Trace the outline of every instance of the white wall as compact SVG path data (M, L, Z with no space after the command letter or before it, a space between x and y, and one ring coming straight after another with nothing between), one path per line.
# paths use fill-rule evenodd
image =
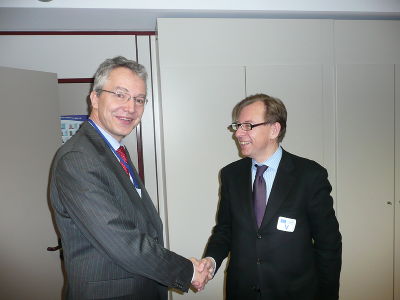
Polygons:
M302 18L356 18L379 19L400 18L400 3L395 0L375 0L371 1L357 0L318 1L312 0L303 0L299 1L293 0L282 1L276 0L269 1L251 0L246 1L228 0L215 1L209 0L203 1L199 0L193 1L178 0L170 1L155 0L143 1L118 0L112 1L103 0L99 1L81 0L61 0L46 2L27 0L1 0L0 5L0 30L11 31L22 31L75 30L82 31L86 30L99 31L121 30L130 31L134 30L139 31L156 30L156 18Z
M149 73L148 89L149 101L146 107L141 124L142 128L144 150L143 152L145 180L150 194L157 208L158 202L156 172L156 160L154 152L154 124L153 109L154 103L153 98L151 73L152 67L151 45L156 37L147 35L137 36L128 34L124 35L72 35L0 35L0 66L57 73L58 79L67 79L92 78L98 66L104 59L120 55L136 60L145 66ZM59 97L60 105L60 115L69 114L87 114L86 98L89 92L90 84L60 84ZM125 143L132 157L134 163L138 166L136 134L133 133L125 139Z
M50 300L61 298L63 279L60 261L58 252L47 252L47 247L57 245L57 238L51 218L47 196L50 165L54 154L61 142L58 128L59 122L57 117L58 103L52 100L57 97L57 87L56 74L50 73L29 71L0 67L1 108L0 113L0 133L3 142L0 151L0 183L1 199L0 222L0 263L1 267L0 278L0 294L2 299L18 300L23 299L37 299Z
M146 107L142 120L143 152L145 183L155 205L163 216L164 207L158 204L158 188L156 168L154 118L154 102L158 98L153 96L152 83L157 78L156 74L152 76L153 71L152 59L155 59L155 36L115 35L63 35L59 36L49 35L24 36L20 35L0 35L0 66L29 70L36 70L50 72L55 85L53 89L56 93L51 96L53 111L47 117L58 121L52 125L45 127L48 131L59 132L57 144L46 152L48 162L50 162L57 148L61 143L61 137L59 116L66 114L87 114L86 98L89 92L90 84L84 83L62 84L57 85L57 78L92 78L99 64L106 58L122 55L131 59L136 59L145 66L149 73L148 90L149 102ZM7 259L9 263L29 285L33 285L40 280L31 276L34 274L44 273L46 269L58 270L60 276L45 274L55 281L48 290L51 294L55 289L58 297L61 293L62 280L61 275L61 267L58 253L47 252L46 247L57 245L57 238L54 230L49 207L47 205L46 192L40 205L30 204L36 206L28 212L34 213L27 216L26 208L30 207L19 201L7 201L7 209L3 211L1 231L2 240L7 244L9 238L22 245L19 249L8 249L15 244L10 243L6 248L0 246L1 260ZM34 113L33 121L41 117L36 113L36 109L45 110L47 106L43 104L39 106L34 103L42 101L36 97L23 96L23 100L27 100L29 105L22 106L24 110L18 115L9 113L6 106L10 99L2 94L0 104L0 111L11 117L13 121L2 117L3 124L2 128L7 131L11 123L24 124L29 121L29 113ZM11 286L6 292L3 285L18 281L17 276L9 272L10 277L2 278L0 285L1 295L9 299L21 299L26 298L15 291L15 287ZM4 149L12 149L15 139L31 141L35 139L35 129L26 125L26 130L20 130L17 135L11 139L6 139L10 145ZM136 136L134 133L124 140L137 165ZM42 238L35 238L36 242L29 245L22 243L23 240L29 241L36 236L39 229L45 231ZM47 190L47 181L37 184L40 177L31 182L42 189ZM31 147L25 147L24 152L29 158L36 157L37 153L30 153ZM39 268L31 268L32 264L42 263L44 259L44 264ZM37 260L37 251L43 255L43 260ZM46 163L42 165L47 173L50 166ZM15 79L13 84L27 85ZM52 236L47 241L37 244L48 236ZM9 169L5 167L1 176L8 176L4 172ZM51 297L40 299L56 299L53 292ZM47 290L38 284L36 289ZM9 154L2 155L9 162ZM24 293L28 293L33 290L28 287ZM35 89L32 93L40 95ZM41 160L37 160L34 165L38 164ZM30 110L31 105L36 108ZM36 130L43 131L43 127ZM1 180L5 184L9 181ZM40 220L35 223L31 220ZM26 182L24 186L30 186ZM21 218L16 217L21 214Z
M252 0L244 1L232 1L228 0L218 1L207 0L201 1L195 1L175 0L166 2L161 0L136 1L124 0L115 0L111 2L107 0L98 0L94 2L86 0L59 0L45 3L37 1L23 0L16 1L10 0L4 0L0 2L0 7L33 7L38 8L42 7L57 8L113 8L144 9L156 9L161 10L165 9L192 10L203 10L252 11L258 11L262 10L271 11L313 11L320 12L324 11L339 12L391 12L400 11L400 2L393 0L367 1L359 0L354 0L348 1L344 0L340 0L329 2L323 2L311 0L303 0L299 2L295 0L281 1L277 0L265 1Z
M136 59L136 48L135 37L131 35L27 35L0 35L0 65L2 66L57 73L58 78L92 78L98 66L104 59L118 55L122 55L131 59Z
M333 76L332 57L333 49L330 34L334 23L330 20L246 20L224 19L158 19L163 123L164 129L166 198L168 210L168 231L171 249L187 256L200 256L215 222L215 215L218 204L218 172L225 165L240 158L231 133L227 130L233 106L247 95L259 92L264 92L280 98L287 104L289 111L288 131L284 143L287 150L315 159L327 167L331 178L335 178L335 156L332 142L334 135L334 114L332 100L332 84ZM223 299L224 265L202 293L181 296L189 299ZM173 299L182 298L177 294L173 294ZM178 124L185 124L181 129Z
M283 145L288 150L316 160L328 169L344 243L344 261L341 286L341 299L400 299L397 268L393 279L394 266L399 264L399 249L393 250L398 243L399 220L394 220L395 210L400 204L394 193L400 183L394 176L394 156L399 157L399 148L394 152L395 122L400 116L395 114L395 66L400 60L399 22L391 21L278 20L229 19L158 19L161 86L165 150L166 194L168 213L171 248L188 256L201 252L213 225L218 198L217 169L226 162L239 159L233 141L226 139L227 134L221 121L230 117L231 109L243 96L259 92L265 92L281 98L288 106L288 133ZM185 296L189 299L222 299L223 278L219 275L202 294ZM376 160L373 169L382 168L377 178L358 165L362 162L366 167L369 160ZM230 68L230 74L221 77L215 86L214 74ZM194 121L179 129L179 119L189 120L191 114ZM213 89L204 101L204 85ZM236 78L244 72L246 80L239 84ZM206 114L207 122L199 124L198 117ZM207 146L208 156L204 157L203 148ZM343 73L342 64L350 71ZM193 169L197 171L190 176L186 175ZM183 136L177 139L176 132ZM181 298L174 294L173 298Z

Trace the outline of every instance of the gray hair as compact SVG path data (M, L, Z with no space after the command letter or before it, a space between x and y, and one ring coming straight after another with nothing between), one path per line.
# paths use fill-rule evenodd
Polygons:
M147 79L147 73L143 65L140 64L133 60L129 60L122 56L116 56L116 57L108 59L101 63L96 72L94 77L94 81L92 90L98 93L98 91L102 89L108 78L111 71L117 68L122 67L129 69L146 83Z

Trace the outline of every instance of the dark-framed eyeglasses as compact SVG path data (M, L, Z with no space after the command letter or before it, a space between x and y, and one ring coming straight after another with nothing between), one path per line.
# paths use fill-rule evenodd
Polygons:
M99 93L101 92L105 92L110 93L114 95L118 101L124 104L128 102L128 101L132 99L134 101L135 105L141 106L145 105L148 101L146 97L144 96L135 96L137 97L132 96L125 92L121 91L112 91L101 89L100 89L95 90Z
M240 128L245 131L249 131L253 129L255 127L268 124L272 123L270 122L265 122L254 124L246 122L242 123L239 123L235 122L231 124L228 127L234 131L236 131Z

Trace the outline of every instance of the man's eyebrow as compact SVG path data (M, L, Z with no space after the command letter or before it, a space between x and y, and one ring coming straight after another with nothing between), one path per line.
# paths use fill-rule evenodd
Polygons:
M118 86L114 88L120 90L121 90L125 92L129 92L129 90L127 88L119 86Z
M116 90L120 90L129 94L130 94L130 92L127 88L119 86L115 87ZM146 97L146 94L139 94L134 97Z

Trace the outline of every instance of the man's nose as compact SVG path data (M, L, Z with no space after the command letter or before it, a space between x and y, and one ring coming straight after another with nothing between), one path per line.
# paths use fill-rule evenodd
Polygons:
M132 99L129 100L125 103L123 109L124 107L124 110L130 113L133 113L135 110L135 101Z
M245 131L239 126L239 127L235 132L235 137L239 137L244 135Z

